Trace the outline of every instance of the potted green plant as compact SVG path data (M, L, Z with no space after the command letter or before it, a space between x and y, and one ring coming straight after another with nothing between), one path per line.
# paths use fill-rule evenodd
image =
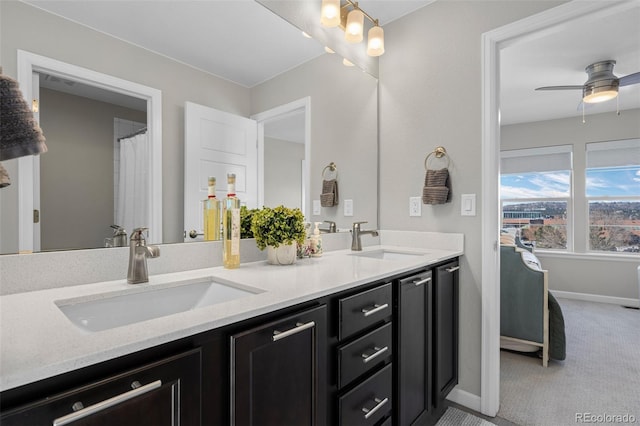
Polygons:
M272 264L290 264L295 263L297 255L297 244L303 245L306 237L306 230L304 222L304 217L300 209L296 208L291 209L283 206L279 206L274 208L265 207L255 212L252 219L251 228L258 247L261 251L267 248L268 262Z

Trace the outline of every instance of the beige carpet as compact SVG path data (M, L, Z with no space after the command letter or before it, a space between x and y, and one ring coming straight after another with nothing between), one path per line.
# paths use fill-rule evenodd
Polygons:
M542 367L539 359L516 353L501 351L500 409L498 416L522 426L534 425L549 426L574 425L582 423L611 424L623 424L626 415L627 423L640 423L640 311L615 305L564 299L558 299L564 313L567 341L567 358L564 362L550 360L548 368Z

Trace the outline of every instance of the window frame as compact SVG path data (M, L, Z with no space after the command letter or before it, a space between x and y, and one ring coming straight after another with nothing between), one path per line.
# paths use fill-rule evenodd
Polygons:
M499 193L500 210L500 222L502 228L504 217L504 209L505 203L515 203L520 204L536 202L566 202L566 248L542 248L536 247L536 251L566 253L574 253L574 188L573 149L573 145L565 144L545 147L516 149L501 151L501 168L499 176L500 186L502 188L502 175L515 175L518 172L506 173L503 172L502 160L510 158L521 158L559 154L568 154L569 169L556 170L569 173L569 194L565 197L540 197L518 198L503 198ZM543 171L530 171L521 173L540 173L551 172L554 170L547 170Z
M612 196L608 195L592 196L587 195L588 191L588 171L604 167L589 167L589 152L595 152L613 149L627 149L635 143L640 144L640 138L630 138L621 140L599 141L589 142L585 144L585 160L583 174L585 183L584 188L584 197L585 201L584 205L585 225L585 253L609 256L637 256L637 253L599 250L592 249L590 238L591 227L590 204L592 202L605 201L635 201L640 202L640 194L636 196L630 195ZM622 167L629 166L629 164L622 164L618 166L607 166L610 167ZM589 150L590 147L597 147L597 148Z

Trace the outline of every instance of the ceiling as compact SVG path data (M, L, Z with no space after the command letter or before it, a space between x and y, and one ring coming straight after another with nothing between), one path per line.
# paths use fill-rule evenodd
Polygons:
M537 87L561 85L582 85L587 81L586 67L595 62L611 59L617 61L613 74L620 77L640 71L640 1L633 1L616 13L603 11L592 17L577 19L529 37L500 51L501 125L582 116L581 90L551 91L534 91ZM640 84L620 87L618 97L620 110L640 108ZM616 99L598 104L586 104L586 114L616 112Z
M136 0L22 0L30 4L244 86L251 87L325 53L323 47L313 40L301 36L300 31L291 25L283 25L283 20L254 0L174 0L162 1ZM597 18L581 19L551 29L501 50L501 124L510 124L582 115L580 91L534 91L535 87L555 85L579 85L586 81L585 67L594 62L606 59L616 59L615 75L622 76L640 71L640 1L632 1L633 7L618 13L600 13ZM359 0L360 6L384 25L429 4L435 0ZM640 84L620 88L619 105L621 110L640 107ZM616 111L616 100L588 107L586 114ZM296 0L319 2L321 0Z

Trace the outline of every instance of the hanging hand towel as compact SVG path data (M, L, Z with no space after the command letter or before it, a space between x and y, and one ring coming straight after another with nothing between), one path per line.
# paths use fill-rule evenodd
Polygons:
M330 207L337 206L339 202L338 191L338 184L336 179L329 180L323 180L322 185L322 191L320 197L322 207Z
M6 160L29 155L36 155L47 151L44 136L33 114L19 89L17 81L5 75L0 74L0 160Z
M434 170L428 169L426 172L425 181L422 198L423 204L443 204L451 201L451 186L448 169L444 168L439 170Z

